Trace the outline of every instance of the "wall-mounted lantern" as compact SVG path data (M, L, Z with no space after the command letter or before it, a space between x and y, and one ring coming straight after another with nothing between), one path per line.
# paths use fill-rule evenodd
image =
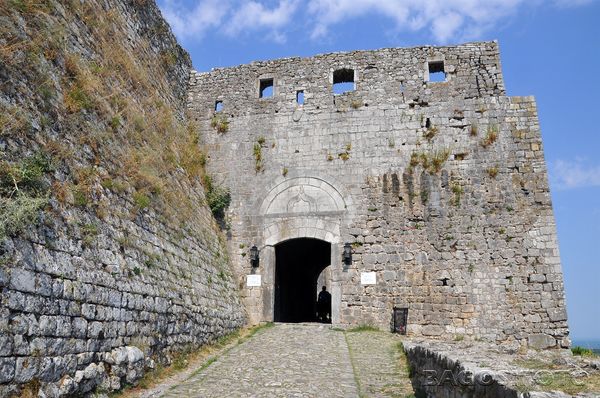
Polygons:
M259 266L259 250L256 245L253 245L250 249L250 261L253 268L255 268Z
M346 242L344 245L343 256L343 261L345 265L351 265L352 263L352 246L350 243Z

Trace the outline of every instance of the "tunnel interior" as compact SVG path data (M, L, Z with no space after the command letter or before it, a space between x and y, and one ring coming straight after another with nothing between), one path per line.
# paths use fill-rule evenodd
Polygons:
M276 261L275 278L274 321L279 322L310 322L317 321L317 296L321 288L317 283L322 272L330 265L331 257L331 247L330 243L317 239L309 238L298 238L283 242L275 246ZM331 286L327 285L328 291Z

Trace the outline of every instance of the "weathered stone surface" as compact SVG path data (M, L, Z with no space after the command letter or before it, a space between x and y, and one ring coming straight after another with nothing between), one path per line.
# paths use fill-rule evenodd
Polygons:
M528 335L546 333L559 341L568 336L560 260L535 100L531 97L508 97L505 92L497 42L484 42L445 47L428 46L325 54L307 58L288 58L191 73L187 108L199 123L200 138L210 154L208 169L233 195L227 215L232 225L229 247L251 322L273 320L277 244L294 238L315 238L331 243L330 284L333 322L342 325L372 324L390 329L393 307L408 307L408 333L453 339L457 335L497 342L526 341ZM342 94L333 94L334 73L341 68L352 69L355 89ZM443 62L445 82L429 82L429 62ZM260 267L252 271L248 261L248 248L255 244L261 248ZM273 97L259 98L260 79L273 79ZM253 271L262 274L263 287L245 287L245 277ZM351 265L343 265L341 255L345 242L352 244L353 256ZM376 272L376 285L361 286L362 272ZM226 131L217 131L214 124L223 118L228 122ZM296 92L303 90L305 103L296 103ZM223 110L215 113L215 101L222 101Z
M16 360L13 358L0 358L0 383L6 383L10 382L14 378L15 372Z
M466 342L447 342L417 339L403 340L403 346L413 373L412 381L417 396L472 398L488 397L493 398L566 398L572 396L559 391L548 391L548 376L554 374L564 378L564 387L569 389L573 385L584 385L584 379L594 373L593 377L597 377L599 373L583 360L573 356L570 350L548 350L544 351L519 349L519 352L506 349L506 345L500 346L488 343ZM585 392L577 394L576 397L597 397L600 391L594 391L597 386L589 384ZM529 363L536 364L529 368Z
M1 135L2 159L16 165L35 154L47 155L54 165L39 185L48 185L50 199L33 222L29 222L17 233L1 238L0 297L0 396L19 396L24 385L41 388L40 396L82 396L97 388L112 390L137 381L152 363L149 357L165 363L180 349L202 346L245 324L245 315L228 260L223 237L206 202L200 181L185 177L182 194L190 198L192 219L184 223L176 222L157 206L141 210L132 199L138 188L120 160L134 157L130 147L122 155L96 148L99 131L110 132L115 148L122 146L118 139L127 139L121 121L135 116L142 125L145 117L131 106L127 117L111 108L153 100L165 113L164 121L173 119L183 126L191 62L187 53L178 45L154 2L110 1L63 2L54 0L30 3L25 7L2 6L2 23L7 37L15 41L13 61L1 52L2 88L0 95L0 113L6 115L7 103L27 119L22 130ZM110 99L98 99L96 91L84 94L95 105L88 109L65 109L65 100L76 85L84 68L95 68L109 46L120 66L111 71L112 77L98 85L110 92ZM160 182L179 187L183 170L179 167L161 173ZM73 197L84 182L86 203L76 204ZM107 361L118 351L119 361L109 368ZM121 83L129 80L137 88L128 92ZM110 181L123 185L120 190L103 183ZM40 88L39 76L44 76L44 89ZM49 95L40 100L40 89ZM173 198L175 212L180 198ZM106 169L114 163L118 172ZM110 106L98 105L110 100ZM107 127L112 118L114 128Z
M550 320L554 322L561 321L566 321L567 317L566 308L550 308L552 309L548 309L548 313Z
M536 334L532 334L528 336L528 343L530 347L537 349L543 349L557 346L556 345L556 339L552 336L545 334L540 333Z

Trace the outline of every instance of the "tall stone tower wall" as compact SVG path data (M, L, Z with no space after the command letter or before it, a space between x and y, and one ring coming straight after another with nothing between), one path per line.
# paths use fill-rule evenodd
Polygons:
M208 168L233 193L227 217L230 231L229 245L251 321L273 320L276 245L290 239L306 237L320 239L331 243L332 322L342 325L372 324L385 329L391 328L393 307L408 307L408 333L412 335L479 338L510 344L527 344L537 347L568 346L563 284L557 241L535 101L532 97L506 97L496 41L445 47L399 48L320 55L309 58L287 58L192 74L187 106L198 123L209 155ZM332 92L333 83L341 76L341 80L353 80L355 89L339 95ZM247 249L254 244L260 249L260 267L252 269ZM353 260L349 266L341 261L344 242L353 245ZM261 274L261 286L247 287L248 274ZM260 98L260 89L273 81L273 97ZM375 285L361 285L361 276L375 272ZM444 71L445 81L431 82L430 72ZM303 105L297 102L298 91L305 97Z

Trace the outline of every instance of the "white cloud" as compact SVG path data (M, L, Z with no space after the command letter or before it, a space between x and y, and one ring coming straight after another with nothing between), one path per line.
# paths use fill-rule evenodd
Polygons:
M275 8L269 9L259 2L253 1L246 2L234 12L230 19L224 27L225 34L232 36L245 32L253 30L265 29L273 31L272 39L279 42L286 41L280 30L290 23L290 22L298 7L298 0L281 0Z
M558 160L552 163L549 172L553 188L563 190L579 188L600 186L600 165L595 165L591 164L586 160L582 158L577 158L574 160Z
M228 11L230 6L228 0L202 0L197 2L194 6L190 7L189 3L172 0L165 0L162 5L161 9L164 16L171 26L176 36L181 39L192 38L200 40L204 34L206 30L219 27Z
M500 20L515 13L523 3L532 4L538 1L512 0L425 0L418 2L411 0L309 0L308 10L315 22L312 32L312 37L317 38L325 36L331 26L349 19L362 16L369 13L381 15L392 19L399 30L417 31L425 29L429 30L436 41L442 43L455 39L471 38L490 28Z
M503 21L524 9L545 5L556 7L569 7L582 6L599 0L390 0L158 0L165 17L170 23L176 35L183 40L191 39L200 40L209 28L231 37L256 32L266 33L261 37L280 43L285 42L288 35L294 31L293 27L299 25L310 30L312 39L321 39L327 36L335 25L349 22L353 19L375 15L391 20L394 31L424 32L432 37L436 44L445 44L451 42L477 39ZM379 29L376 24L372 29Z

